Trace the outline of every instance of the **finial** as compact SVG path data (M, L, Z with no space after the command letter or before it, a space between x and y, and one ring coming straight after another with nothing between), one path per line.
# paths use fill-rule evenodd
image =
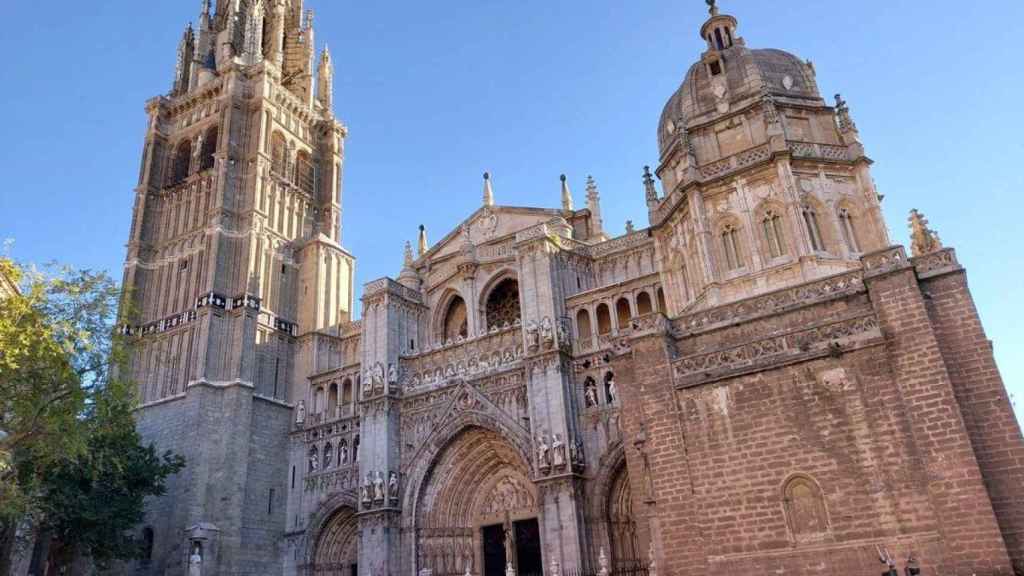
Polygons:
M938 235L935 231L929 228L927 218L916 209L912 209L908 220L911 236L912 256L919 256L935 252L941 249L942 245Z
M210 14L211 8L211 0L201 0L201 15L206 16Z
M484 206L494 206L494 198L492 186L489 172L485 172L483 175L484 183L483 198L483 202Z
M643 180L645 192L645 198L649 206L657 202L658 197L654 178L650 171L650 167L645 165L644 168Z
M418 250L418 254L422 257L426 253L428 249L427 239L427 235L425 226L421 224L419 227Z
M837 93L835 96L835 110L836 120L841 131L845 133L848 132L856 132L857 128L850 114L849 106L845 100Z
M565 211L572 211L574 210L571 192L567 183L567 178L565 174L560 175L561 185L561 195L562 209Z
M708 5L710 15L717 16L719 12L717 5L716 0L706 0L706 4Z
M625 225L626 233L629 234L635 232L635 228L633 223L632 220L627 220Z

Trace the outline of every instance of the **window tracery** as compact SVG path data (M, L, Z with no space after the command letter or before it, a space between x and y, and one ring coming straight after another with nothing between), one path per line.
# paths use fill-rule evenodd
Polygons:
M735 270L742 267L742 254L741 256L739 233L737 227L732 224L726 224L722 229L720 236L721 237L724 260L727 270Z
M841 230L843 234L844 240L848 248L852 252L857 253L861 252L861 250L857 234L853 216L848 208L842 207L839 211L839 217Z
M768 249L769 256L772 258L777 258L785 254L785 238L782 225L782 218L774 209L766 211L762 220L762 224L764 232L764 236Z
M485 311L488 330L505 326L511 326L521 319L518 282L514 279L509 278L500 282L490 293L487 298Z
M804 205L802 211L804 221L813 251L825 251L825 246L822 237L816 211L811 205Z

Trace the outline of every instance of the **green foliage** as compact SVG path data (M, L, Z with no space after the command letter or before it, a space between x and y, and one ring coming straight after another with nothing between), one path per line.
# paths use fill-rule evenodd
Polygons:
M86 429L87 449L77 457L40 471L41 513L41 526L51 533L65 550L77 550L86 553L101 567L113 560L138 557L142 544L128 532L142 521L145 497L163 495L166 479L184 467L184 459L169 452L159 455L153 446L143 446L135 429L131 411L135 401L127 386L115 382L103 389L89 408L84 423Z
M43 270L28 269L0 256L0 273L19 288L19 292L0 294L0 528L8 529L28 517L39 530L54 535L58 556L89 555L98 563L134 557L140 546L126 533L142 519L144 497L163 494L166 479L184 466L182 459L169 453L158 454L153 446L143 446L134 426L132 411L135 401L132 384L118 377L126 373L127 343L115 330L121 292L107 274L51 266ZM9 559L9 551L0 546L0 571Z

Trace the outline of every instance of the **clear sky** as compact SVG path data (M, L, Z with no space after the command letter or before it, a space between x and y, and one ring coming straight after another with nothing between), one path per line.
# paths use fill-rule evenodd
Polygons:
M647 221L640 176L644 164L657 164L656 129L660 110L704 47L697 32L707 13L701 0L520 0L376 1L306 0L316 12L316 42L329 44L336 64L336 111L349 127L344 195L344 245L357 256L357 284L400 271L403 245L423 222L435 241L480 205L481 173L491 171L498 204L559 206L559 173L566 173L581 205L586 174L593 174L601 188L606 228L620 233L627 218L644 227ZM722 11L736 15L748 46L782 48L814 61L823 94L841 92L848 101L870 157L894 240L907 244L906 215L912 207L924 211L947 245L956 246L1009 389L1024 413L1024 350L1021 345L1022 229L1024 142L1020 99L1024 86L1018 39L1024 32L1024 3L1018 1L866 0L855 2L721 0ZM119 278L145 126L144 100L169 90L177 43L185 22L196 19L200 0L62 2L59 6L12 0L0 6L7 27L0 39L0 110L4 111L0 149L0 237L16 240L9 254L22 261L56 260L76 266L106 269Z

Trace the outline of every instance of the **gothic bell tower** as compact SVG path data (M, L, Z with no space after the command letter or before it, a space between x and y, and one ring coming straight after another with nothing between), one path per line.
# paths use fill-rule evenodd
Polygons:
M134 574L192 574L197 565L201 574L269 573L266 568L281 565L288 491L288 442L299 383L316 370L317 351L343 331L351 319L354 258L341 245L341 187L346 127L333 115L333 61L326 49L316 58L311 12L303 9L302 0L218 0L215 14L209 0L203 0L197 26L188 25L180 41L170 93L147 102L148 124L124 270L126 332L135 335L130 374L139 385L138 428L146 440L185 456L188 467L170 481L167 495L151 502L141 532L151 550Z

